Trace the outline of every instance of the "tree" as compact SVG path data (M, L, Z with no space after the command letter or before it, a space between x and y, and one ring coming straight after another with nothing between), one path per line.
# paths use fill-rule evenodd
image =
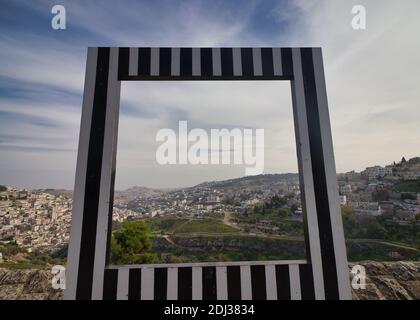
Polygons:
M351 208L347 206L342 206L341 209L343 222L344 232L346 237L349 238L353 238L354 236L354 230L357 223L357 218Z
M372 194L373 200L376 201L380 202L381 201L388 201L389 199L389 191L385 188L377 188Z
M402 192L400 198L401 196L401 200L416 200L416 195L412 193L404 192Z
M136 221L126 221L122 223L121 228L113 233L111 241L111 257L112 263L120 264L143 263L151 263L156 261L157 257L156 253L150 252L151 244L152 244L147 226L142 220L138 220Z

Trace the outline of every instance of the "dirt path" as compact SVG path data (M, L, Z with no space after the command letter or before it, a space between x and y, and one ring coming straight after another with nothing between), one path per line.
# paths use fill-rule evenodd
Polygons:
M162 237L167 241L175 246L179 247L179 245L174 242L170 237L169 235L163 235Z
M380 243L386 245L397 247L409 250L418 251L419 251L417 248L408 246L408 245L394 243L382 240L383 239L347 239L350 240L354 240L357 242L371 242Z
M238 225L235 223L230 221L231 217L231 213L229 212L225 212L224 214L223 223L228 226L238 229L239 229Z

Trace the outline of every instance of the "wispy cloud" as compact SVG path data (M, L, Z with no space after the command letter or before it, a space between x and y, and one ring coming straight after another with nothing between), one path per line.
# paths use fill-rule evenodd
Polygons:
M67 11L67 31L54 31L50 28L51 8L57 2L48 0L30 1L4 1L0 15L0 156L0 182L18 185L72 187L79 127L87 46L323 46L323 51L335 150L338 170L362 169L366 165L391 162L402 155L413 156L420 150L420 127L416 123L420 113L418 84L420 80L420 43L416 40L420 22L417 16L420 6L417 0L407 0L402 3L393 1L320 1L308 0L250 1L114 1L62 1ZM270 156L265 167L272 171L296 167L293 151L293 131L291 127L290 90L287 84L269 83L257 85L253 83L143 83L123 83L119 145L119 180L124 187L135 183L141 176L142 184L163 183L165 176L175 184L191 184L195 182L243 174L242 168L225 168L218 170L210 167L156 168L153 159L156 144L154 135L160 127L175 128L178 120L188 120L191 126L209 128L215 125L261 127L272 137L267 140L266 151ZM351 27L351 6L363 3L367 9L367 30L355 32ZM129 174L136 169L137 175Z

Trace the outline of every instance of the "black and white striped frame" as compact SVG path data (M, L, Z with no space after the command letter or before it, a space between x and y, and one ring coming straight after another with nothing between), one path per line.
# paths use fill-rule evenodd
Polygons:
M66 276L65 299L288 299L351 299L351 293L343 228L338 197L338 192L321 48L117 48L101 47L88 49L83 105L77 162L72 222ZM136 81L141 80L291 80L294 121L300 182L304 214L307 260L301 261L272 261L112 266L108 264L111 232L121 81Z

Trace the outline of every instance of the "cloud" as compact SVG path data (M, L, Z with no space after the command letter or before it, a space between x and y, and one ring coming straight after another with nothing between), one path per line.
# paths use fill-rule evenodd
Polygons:
M50 25L52 1L15 1L5 4L0 15L0 114L0 179L15 185L72 187L76 154L77 140L79 126L87 46L322 46L323 51L336 160L338 171L362 169L367 165L389 163L403 156L414 156L419 149L420 126L415 123L419 116L420 84L420 43L416 40L420 22L417 16L420 6L417 0L407 0L402 3L393 1L316 1L312 0L264 1L124 1L124 5L114 1L62 1L67 11L67 31L52 31ZM154 135L160 127L176 128L178 120L188 120L192 127L212 128L216 124L222 127L243 126L266 129L267 168L274 172L296 167L291 121L290 89L288 83L195 83L189 82L143 83L124 83L122 91L118 163L122 166L116 174L122 185L139 184L186 184L244 174L242 168L199 168L195 167L169 168L155 167L152 162L156 145ZM367 8L367 30L355 32L351 27L351 6L362 3ZM133 170L139 170L139 175L132 175Z
M294 2L295 7L292 11L302 17L294 28L291 41L296 46L322 46L323 52L334 144L338 171L344 171L353 169L362 170L366 165L377 164L387 164L398 159L403 155L414 157L420 148L420 126L414 125L419 116L420 92L417 87L420 82L420 55L416 54L420 49L420 42L416 40L416 30L420 29L417 14L420 8L419 1L409 0L403 2L387 1L307 1L299 0ZM356 4L364 4L367 12L367 30L356 31L351 28L351 8Z

